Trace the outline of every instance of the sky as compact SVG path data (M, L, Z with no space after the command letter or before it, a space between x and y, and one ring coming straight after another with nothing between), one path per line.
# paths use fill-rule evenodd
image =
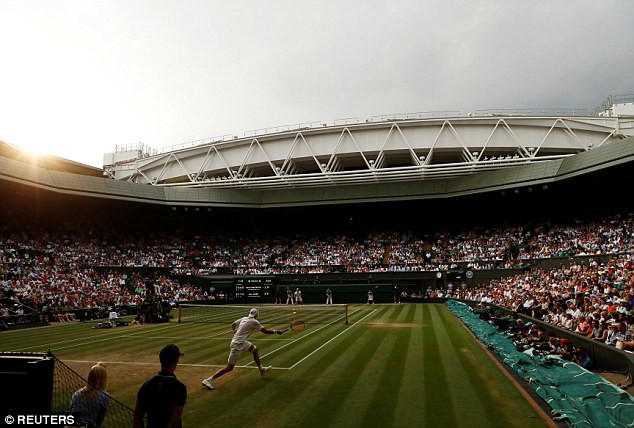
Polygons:
M492 109L595 109L610 95L634 94L634 5L631 0L498 0L459 1L451 0L341 0L335 1L147 0L0 0L0 141L38 153L50 154L101 168L104 154L115 151L115 147L142 143L154 150L223 135L243 136L250 131L278 126L352 118L362 121L378 115L438 111L468 112Z

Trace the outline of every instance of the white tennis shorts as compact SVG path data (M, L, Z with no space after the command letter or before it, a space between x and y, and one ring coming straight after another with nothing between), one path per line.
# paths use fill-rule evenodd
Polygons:
M232 340L230 347L230 353L228 359L228 363L234 365L236 364L240 356L243 351L247 351L252 345L252 343L248 341L241 342L233 342Z

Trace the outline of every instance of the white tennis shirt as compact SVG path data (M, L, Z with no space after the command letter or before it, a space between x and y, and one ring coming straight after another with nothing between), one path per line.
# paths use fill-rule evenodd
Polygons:
M233 337L232 341L238 343L242 343L247 340L250 335L255 331L260 331L263 327L257 319L247 316L235 321L234 323L237 327Z

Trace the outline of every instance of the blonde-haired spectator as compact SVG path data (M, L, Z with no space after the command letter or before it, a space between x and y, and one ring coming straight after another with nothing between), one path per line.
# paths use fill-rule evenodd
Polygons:
M87 384L72 395L71 402L71 412L75 415L78 426L85 426L101 428L107 411L110 400L109 396L105 391L107 380L107 371L106 366L102 363L97 363L91 367L88 376Z

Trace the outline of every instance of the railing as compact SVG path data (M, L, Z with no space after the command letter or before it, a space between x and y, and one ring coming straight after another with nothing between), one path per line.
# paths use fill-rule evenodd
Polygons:
M376 115L365 121L366 123L373 122L382 122L396 120L405 120L428 119L448 117L458 117L462 114L458 111L428 111L426 112L402 113L394 114L390 114Z
M634 103L634 94L630 94L626 95L619 95L611 96L608 98L612 103L613 104Z
M468 115L471 117L502 116L535 117L536 116L553 117L581 117L596 116L595 110L583 109L555 108L545 108L541 109L498 109L476 110Z
M229 134L218 136L202 139L186 142L169 146L163 147L159 149L152 150L152 155L156 155L177 150L195 147L198 146L208 144L218 143L232 140L237 138L236 136Z
M115 146L115 153L129 151L138 151L141 158L167 153L177 150L186 149L208 144L220 143L243 138L249 138L264 135L329 127L335 127L365 123L375 123L402 120L414 120L456 117L532 116L559 117L585 117L598 115L598 110L562 108L544 108L540 109L496 109L478 110L465 114L458 111L432 111L375 115L361 121L357 117L337 119L329 122L308 122L270 127L245 131L242 137L230 134L201 139L163 147L159 149L153 149L141 142L133 144ZM611 96L607 99L612 103L634 102L634 95L621 95L617 96Z
M310 129L319 127L328 126L320 122L304 122L302 123L283 125L277 126L264 128L253 130L245 131L243 135L245 137L252 137L260 135L274 134L283 132L294 131L299 131L305 129Z

